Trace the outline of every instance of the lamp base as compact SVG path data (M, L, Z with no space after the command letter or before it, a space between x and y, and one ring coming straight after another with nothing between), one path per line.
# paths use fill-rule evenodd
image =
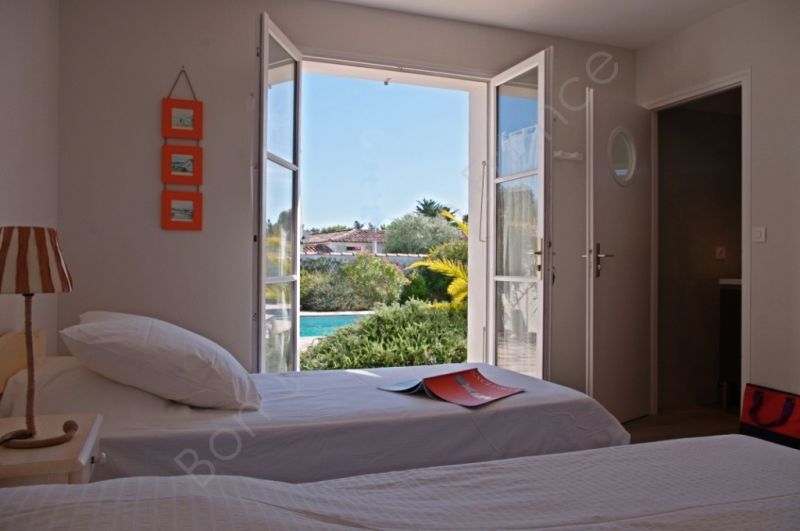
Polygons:
M0 446L11 449L31 449L55 446L66 443L72 439L79 428L78 424L73 420L67 420L62 427L64 434L44 439L35 439L35 433L25 429L15 430L0 436Z

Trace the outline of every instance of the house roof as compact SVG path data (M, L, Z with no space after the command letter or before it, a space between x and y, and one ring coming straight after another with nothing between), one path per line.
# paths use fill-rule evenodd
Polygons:
M381 243L385 243L385 232L381 230L357 229L349 229L351 230L337 232L314 234L309 235L305 240L306 245L311 245L327 243L370 243L374 242Z
M330 254L334 251L331 248L324 244L313 244L309 245L303 245L303 253L308 254Z

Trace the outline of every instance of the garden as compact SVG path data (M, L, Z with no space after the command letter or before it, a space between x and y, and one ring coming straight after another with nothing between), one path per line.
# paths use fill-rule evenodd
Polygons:
M417 210L392 221L385 228L385 250L378 255L362 251L345 260L325 256L305 257L301 260L300 302L303 312L350 312L369 311L367 315L316 340L301 353L300 361L302 370L341 369L400 366L462 362L466 360L467 342L467 239L468 227L465 219L459 221L455 212L432 200L418 200ZM409 265L394 264L389 258L397 254L420 256Z

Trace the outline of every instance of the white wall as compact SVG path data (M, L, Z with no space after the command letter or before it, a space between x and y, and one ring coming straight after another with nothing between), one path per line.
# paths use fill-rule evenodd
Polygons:
M86 286L59 304L59 324L65 326L75 322L79 313L96 307L151 314L197 330L229 348L246 365L250 365L252 230L251 168L255 155L257 74L255 53L258 15L264 9L303 52L427 67L489 76L552 44L556 46L555 89L574 77L563 94L577 106L588 83L586 60L600 48L609 51L619 71L611 82L597 87L634 98L634 53L527 33L314 0L170 0L113 1L87 0L63 3L61 19L61 173L60 219L64 244L73 250L72 269L77 281ZM199 97L205 104L204 231L197 233L162 232L159 226L160 102L181 66L186 66ZM578 387L583 387L583 263L580 258L584 236L584 164L555 162L557 264L560 270L553 305L561 327L554 335L553 379ZM584 151L584 111L569 111L557 101L564 120L555 124L554 148Z
M58 168L58 0L3 0L0 4L0 219L0 225L33 225L57 227ZM56 344L56 302L59 297L67 298L72 295L41 295L34 298L33 309L33 326L47 330L48 353L54 353ZM13 330L21 330L24 326L24 306L22 296L2 295L0 299L0 334ZM74 253L66 246L64 251L68 266Z
M637 53L637 96L640 102L645 103L748 69L752 76L751 207L752 225L767 227L768 242L752 244L751 359L751 381L765 385L800 392L800 250L797 237L800 215L800 107L797 103L797 91L800 79L797 57L800 50L800 3L795 0L751 0L710 17Z

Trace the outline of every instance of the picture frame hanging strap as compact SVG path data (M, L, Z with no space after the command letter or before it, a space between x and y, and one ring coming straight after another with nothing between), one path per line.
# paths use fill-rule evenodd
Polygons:
M193 101L198 101L194 90L186 69L182 66L168 94L167 98L172 98L172 95L182 75L184 77L187 83L192 95Z

